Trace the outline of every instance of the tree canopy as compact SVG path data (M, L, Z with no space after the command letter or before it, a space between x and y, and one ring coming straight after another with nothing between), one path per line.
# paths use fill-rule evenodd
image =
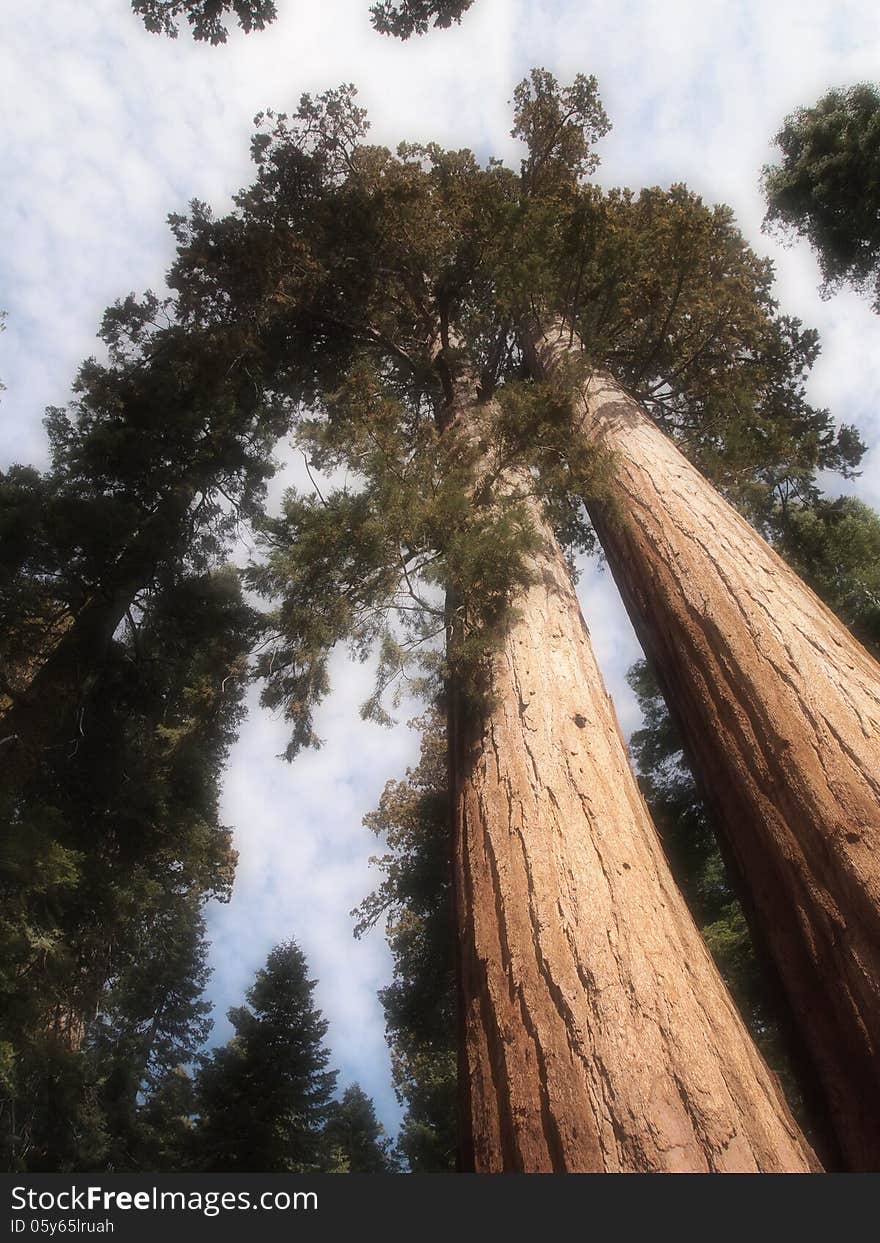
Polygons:
M880 92L874 84L864 83L830 91L811 107L801 107L786 118L774 141L783 154L781 162L764 167L763 185L767 200L766 228L806 238L815 251L820 264L826 295L846 283L873 298L874 309L880 311Z
M208 42L215 46L226 42L228 38L227 20L233 16L243 32L261 31L278 17L276 0L131 0L131 8L143 21L147 31L177 38L180 20L187 22L195 40ZM372 24L378 32L406 39L415 34L425 34L430 27L446 28L459 21L475 0L381 0L370 8Z
M270 706L285 705L293 725L293 749L314 740L310 709L326 690L326 655L335 642L346 639L363 655L376 643L383 654L380 688L411 675L408 653L443 628L434 588L454 579L468 598L481 630L519 580L517 566L529 536L515 495L493 508L461 505L474 482L475 454L444 435L441 410L472 365L484 394L497 389L505 411L503 425L492 429L493 472L516 461L541 464L535 483L569 545L590 543L577 498L599 482L598 462L576 457L566 426L565 396L516 392L521 359L518 326L536 304L566 313L584 339L591 360L619 377L727 495L747 500L750 517L761 524L782 494L807 502L818 469L853 470L863 451L857 435L808 403L804 381L818 350L816 335L780 311L773 296L771 267L748 248L726 207L709 208L686 188L602 192L587 179L595 164L594 143L608 127L593 80L581 76L567 89L537 69L515 93L514 131L526 144L519 174L492 159L482 166L470 152L402 144L395 153L365 144L366 119L350 87L303 99L295 115L265 115L253 143L256 182L237 196L235 212L216 220L201 203L175 222L180 254L171 275L183 316L220 333L243 321L259 326L260 366L274 370L276 389L312 412L298 419L297 443L313 466L359 479L358 486L288 496L284 515L264 528L266 560L250 581L279 604L277 644L260 664Z

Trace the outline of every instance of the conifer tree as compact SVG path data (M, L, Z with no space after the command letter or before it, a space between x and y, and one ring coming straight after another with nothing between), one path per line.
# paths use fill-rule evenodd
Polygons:
M391 1141L385 1136L384 1128L377 1118L372 1100L356 1083L345 1089L341 1099L331 1102L323 1135L325 1149L324 1166L330 1172L376 1174L396 1172L396 1165L391 1149Z
M723 973L771 1065L783 1076L790 1099L798 1100L800 1090L793 1081L784 1046L794 1040L795 1070L804 1070L803 1040L784 1011L781 1016L785 1030L780 1033L778 998L767 980L762 955L756 957L744 916L715 843L708 814L682 750L682 742L649 668L642 662L630 671L631 683L638 696L645 722L630 740L640 780L680 884ZM880 650L877 579L880 562L880 517L866 505L851 498L817 499L809 505L780 504L772 527L774 545L875 656ZM824 1103L812 1096L808 1105L822 1117Z
M206 1171L304 1173L319 1170L322 1160L322 1132L327 1119L337 1073L326 1069L330 1054L323 1042L328 1027L311 997L316 983L308 978L306 959L292 940L273 949L246 995L246 1004L228 1011L235 1034L228 1044L215 1050L198 1075L196 1087L198 1122L195 1138L198 1168Z
M202 573L222 560L231 533L258 510L272 466L270 450L290 419L287 410L263 390L257 360L245 356L241 328L214 334L185 329L182 303L148 294L140 301L129 297L106 312L101 333L111 355L105 365L89 359L80 369L71 406L48 411L47 424L53 456L53 472L40 478L30 468L12 467L0 492L0 557L6 571L0 584L0 612L10 623L0 651L0 740L0 790L12 790L33 777L46 757L75 745L88 698L101 676L116 632L139 603L185 572Z
M765 524L782 501L795 508L813 499L818 466L852 471L862 451L853 429L833 430L826 412L810 410L803 393L804 372L817 345L797 324L780 316L769 293L769 268L750 254L724 211L709 213L678 189L667 206L654 192L612 204L579 195L568 175L561 99L537 86L527 107L538 129L551 135L530 175L541 184L537 201L569 202L565 225L545 232L549 276L534 282L532 308L522 317L522 338L536 379L572 386L577 396L572 432L582 445L611 454L605 497L583 495L637 632L666 695L708 804L714 806L742 881L749 916L761 924L798 1025L804 1027L817 1081L847 1160L856 1168L874 1168L880 1136L865 1101L866 1084L878 1085L874 1029L878 988L876 870L870 844L878 830L876 722L880 708L880 669L691 463L719 469L719 482L758 524ZM626 273L603 305L591 296L606 256ZM662 226L606 234L601 218L626 216ZM622 307L629 313L613 330L619 348L608 351L603 324ZM565 252L582 257L572 275L556 265ZM650 258L650 280L638 279L643 258ZM663 431L678 439L690 463Z
M842 620L875 658L880 656L880 514L852 496L834 499L823 498L811 505L784 509L780 514L775 544L811 587Z
M185 1067L178 1066L153 1079L146 1089L136 1117L136 1143L134 1167L139 1171L181 1173L197 1168L198 1153L194 1120L197 1107L193 1080Z

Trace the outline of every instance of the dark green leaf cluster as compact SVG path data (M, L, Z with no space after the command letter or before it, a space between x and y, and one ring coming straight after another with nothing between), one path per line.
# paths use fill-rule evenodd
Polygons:
M514 125L510 135L524 142L528 153L521 166L520 181L523 198L559 199L576 184L596 171L600 159L593 149L596 143L611 130L611 125L598 94L598 84L595 77L578 74L570 86L562 87L548 70L535 68L514 90Z
M194 39L215 45L224 44L229 37L225 21L228 15L234 15L240 28L246 33L256 30L260 31L277 18L276 0L131 0L132 11L142 19L147 31L177 38L181 18L188 23ZM373 26L381 33L408 40L413 34L425 34L430 26L445 28L459 22L474 0L381 0L370 8Z
M104 1130L89 1149L93 1163L102 1142L122 1160L140 1085L194 1054L206 1035L206 1008L200 997L206 980L201 907L209 897L228 898L235 862L230 833L218 820L218 780L239 722L248 651L253 639L253 615L241 599L236 574L228 572L179 581L130 614L127 627L110 644L99 674L81 699L72 736L45 752L32 776L4 793L0 831L0 866L3 1017L0 1032L9 1056L3 1142L10 1168L81 1168L85 1157L76 1116L85 1105ZM49 1106L58 1075L76 1109Z
M473 4L474 0L380 0L370 9L374 27L381 33L393 35L402 39L407 39L414 34L425 34L431 25L437 28L447 28L454 23L459 23L463 15Z
M240 27L247 33L253 30L262 30L277 17L275 0L131 0L131 6L134 13L141 17L147 30L176 38L178 33L178 21L182 18L188 22L195 39L217 45L227 42L228 32L224 20L229 12L234 14Z
M666 190L612 191L605 194L586 186L564 214L539 202L530 209L535 233L529 248L542 256L540 266L529 260L525 270L540 303L560 308L576 326L594 366L610 371L636 397L726 495L747 505L750 518L761 522L781 490L806 499L818 470L853 471L864 449L853 427L837 428L828 412L810 406L804 384L819 350L817 334L780 312L772 295L772 268L746 245L727 207L709 208L683 185Z
M880 514L853 497L841 497L833 500L822 498L810 506L780 508L777 521L776 545L789 562L875 656L880 657Z
M572 395L583 378L583 369L573 361L568 375L552 383L509 381L498 393L498 418L496 436L505 459L511 462L530 461L534 464L534 491L563 549L568 553L596 551L595 535L584 508L585 500L601 501L610 514L614 508L608 484L611 463L608 455L601 447L571 434L575 416Z
M873 298L875 310L880 311L880 91L874 84L862 83L848 88L831 90L813 106L800 108L786 118L774 141L782 153L781 163L763 168L763 184L768 206L764 227L807 238L819 259L826 295L847 282Z
M324 1172L339 1173L385 1174L399 1172L399 1166L390 1141L376 1115L372 1100L356 1083L345 1090L340 1100L331 1102L322 1138L325 1151Z

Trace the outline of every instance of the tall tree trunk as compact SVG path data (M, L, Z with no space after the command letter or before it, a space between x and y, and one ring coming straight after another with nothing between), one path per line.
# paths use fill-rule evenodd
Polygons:
M750 1039L674 883L628 761L614 713L602 682L566 566L555 539L532 504L543 547L529 561L536 583L525 591L490 663L485 696L470 700L453 689L450 707L450 762L454 815L454 869L463 1055L465 1164L479 1172L602 1171L806 1171L819 1167ZM478 404L461 402L455 423L481 422Z
M780 977L814 1068L846 1165L855 1170L880 1170L880 668L838 620L683 456L645 413L608 375L596 373L585 382L577 411L582 435L612 450L611 505L585 499L631 620L659 680L708 804L747 891L745 899ZM531 340L536 374L553 376L580 343L559 323Z

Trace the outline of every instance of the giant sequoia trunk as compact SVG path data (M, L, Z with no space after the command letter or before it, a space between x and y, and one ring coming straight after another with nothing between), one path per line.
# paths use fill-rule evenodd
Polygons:
M746 887L746 902L775 964L815 1070L845 1162L851 1169L880 1170L880 668L839 621L689 463L645 413L606 374L594 374L583 387L577 413L582 434L612 450L611 505L586 502L635 629L657 675L708 804ZM531 342L537 374L553 375L579 343L560 324Z
M628 762L617 723L595 661L567 569L553 535L534 508L543 548L529 560L536 582L523 595L489 666L487 694L476 702L452 691L450 714L450 761L454 816L454 875L458 945L464 1167L480 1171L806 1171L818 1167L744 1027L672 879ZM476 402L458 408L458 423L479 417Z

